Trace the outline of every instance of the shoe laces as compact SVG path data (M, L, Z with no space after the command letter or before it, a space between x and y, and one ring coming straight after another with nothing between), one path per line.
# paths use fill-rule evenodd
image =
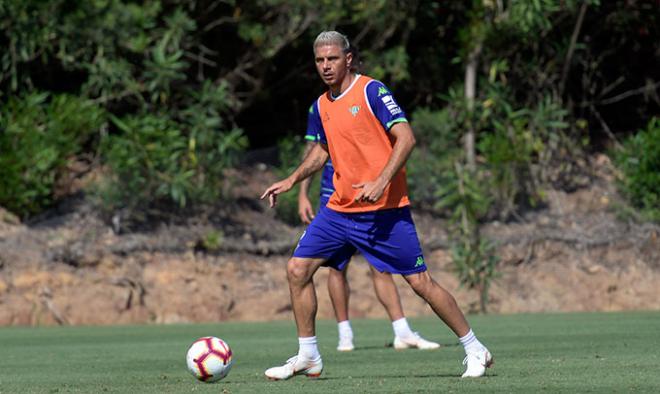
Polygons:
M462 363L463 365L467 365L468 363L469 358L473 358L476 361L482 364L486 363L485 362L485 358L484 356L484 360L482 363L481 356L482 352L481 351L479 352L471 352L467 354L466 355Z

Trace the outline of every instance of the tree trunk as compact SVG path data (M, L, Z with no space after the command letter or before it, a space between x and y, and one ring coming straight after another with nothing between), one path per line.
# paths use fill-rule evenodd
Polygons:
M466 66L465 75L465 88L464 92L465 96L468 113L468 118L467 129L464 138L464 144L467 166L470 171L476 170L475 139L475 128L472 120L472 116L476 94L476 79L479 56L483 45L479 42L470 52Z

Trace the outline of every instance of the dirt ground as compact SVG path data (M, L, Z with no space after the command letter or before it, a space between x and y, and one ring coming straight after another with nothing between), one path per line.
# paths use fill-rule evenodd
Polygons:
M0 208L0 325L91 325L137 323L167 323L293 319L284 269L287 259L303 228L284 225L256 197L274 176L262 165L248 170L251 176L237 188L235 201L209 213L192 216L186 220L159 224L143 231L117 232L111 221L104 220L83 197L74 197L48 214L26 225ZM489 312L495 313L582 311L660 310L660 227L652 224L638 224L618 219L616 213L617 196L609 172L603 171L587 187L568 193L556 190L547 190L547 206L510 223L491 222L484 226L483 233L498 244L499 274L490 291ZM459 286L447 248L447 236L444 219L413 210L429 269L436 279L454 294L463 310L474 312L478 306L478 293ZM351 301L350 310L352 318L387 317L375 297L366 260L357 255L350 267ZM411 317L431 315L432 311L412 292L401 278L396 278L406 314ZM315 281L319 298L319 318L333 318L332 310L326 290L326 269L321 269ZM608 166L607 158L597 157L594 165ZM210 248L207 241L211 233L220 239Z

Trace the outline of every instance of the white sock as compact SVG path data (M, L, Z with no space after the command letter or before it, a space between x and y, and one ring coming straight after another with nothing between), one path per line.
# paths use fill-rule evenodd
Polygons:
M314 361L320 359L320 354L318 350L317 341L316 335L311 337L298 337L299 343L299 350L298 355L305 359Z
M342 338L348 338L352 339L353 338L353 334L349 319L338 323L338 327L339 337Z
M392 324L395 336L402 338L409 338L415 336L409 325L406 318L404 317L392 322Z
M476 337L471 328L470 331L464 336L459 338L460 343L462 344L466 353L478 351L485 347L480 342Z

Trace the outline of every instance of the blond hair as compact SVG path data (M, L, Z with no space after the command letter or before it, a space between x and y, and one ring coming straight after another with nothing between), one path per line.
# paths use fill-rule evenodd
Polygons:
M343 52L347 53L350 49L350 44L348 38L344 35L336 31L322 31L316 38L314 42L313 48L324 45L336 45L341 48Z

